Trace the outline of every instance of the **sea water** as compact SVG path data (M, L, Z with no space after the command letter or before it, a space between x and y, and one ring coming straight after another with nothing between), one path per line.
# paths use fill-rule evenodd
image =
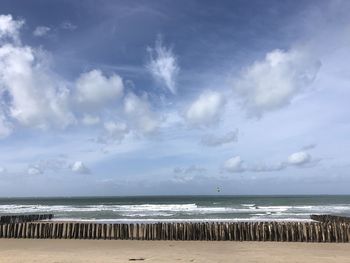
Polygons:
M139 196L135 197L83 197L37 198L0 198L0 215L19 214L53 213L56 220L77 220L107 222L146 222L169 221L247 221L274 220L286 220L290 221L297 220L309 220L310 214L331 214L345 216L350 216L350 196Z

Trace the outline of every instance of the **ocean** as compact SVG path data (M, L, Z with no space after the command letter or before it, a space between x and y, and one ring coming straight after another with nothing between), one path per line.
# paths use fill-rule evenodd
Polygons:
M77 197L33 198L0 198L0 215L39 213L53 213L56 220L74 220L108 222L130 222L207 221L250 221L271 220L308 221L310 214L331 214L345 216L350 216L350 196L138 196L136 197Z

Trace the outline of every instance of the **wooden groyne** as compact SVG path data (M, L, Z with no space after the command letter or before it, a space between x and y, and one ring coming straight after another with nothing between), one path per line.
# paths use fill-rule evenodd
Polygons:
M241 241L266 241L289 242L350 242L350 224L331 222L333 223L309 222L229 222L197 223L193 222L185 223L166 223L132 224L108 224L73 222L28 222L26 223L16 223L0 225L0 238L61 239L111 239L116 240L120 239L133 240L186 240Z
M328 223L334 222L341 223L350 223L350 218L348 217L338 216L330 215L324 214L326 215L311 215L310 217L311 219L319 222Z
M0 224L10 224L21 223L37 221L44 220L52 219L53 218L53 214L29 214L27 215L8 215L0 216Z

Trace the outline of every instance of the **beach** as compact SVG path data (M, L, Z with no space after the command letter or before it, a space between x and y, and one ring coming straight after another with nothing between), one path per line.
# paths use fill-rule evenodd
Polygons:
M253 262L270 263L285 262L290 263L303 262L314 263L333 262L342 263L349 262L350 256L350 244L308 243L292 243L260 242L190 241L138 241L116 240L39 240L13 239L0 239L0 262L8 263L33 262L39 263L98 262L211 262Z

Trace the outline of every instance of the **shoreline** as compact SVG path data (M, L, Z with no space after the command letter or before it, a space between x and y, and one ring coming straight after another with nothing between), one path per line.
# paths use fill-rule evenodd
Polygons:
M211 241L144 241L110 240L106 241L98 240L37 240L15 239L0 239L0 263L16 263L23 262L30 263L79 262L102 262L106 263L113 262L128 262L132 261L163 262L167 263L180 262L199 262L244 263L248 262L275 263L281 262L290 263L302 262L313 263L345 263L349 262L350 254L350 244L308 243L251 242Z

